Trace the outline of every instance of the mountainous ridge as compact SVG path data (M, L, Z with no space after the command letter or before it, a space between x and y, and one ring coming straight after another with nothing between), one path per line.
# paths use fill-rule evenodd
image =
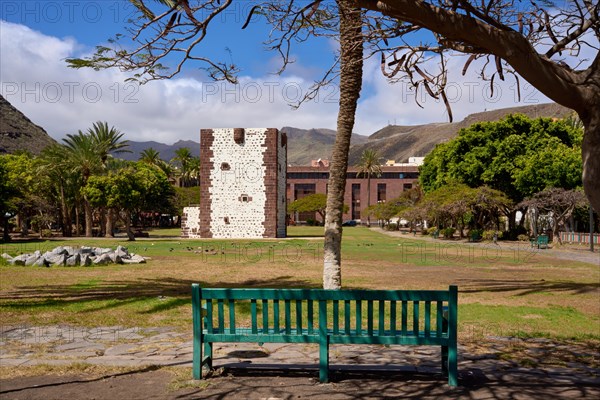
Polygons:
M28 151L36 155L40 153L45 147L57 143L43 128L37 125L0 95L0 154L7 153L13 153L17 151Z
M554 103L514 107L471 114L461 121L450 123L435 123L405 126L399 125L388 125L368 136L352 134L348 165L357 165L364 149L375 149L383 158L402 162L413 156L425 156L438 144L449 140L457 136L460 129L465 128L475 123L498 120L509 114L520 113L532 118L541 117L563 118L570 115L573 111ZM40 127L34 124L23 114L0 96L0 153L9 153L19 150L27 150L37 155L46 146L56 142ZM285 126L280 129L288 135L288 165L309 165L312 159L330 159L336 131L323 128L303 129ZM161 158L166 161L173 159L178 148L187 147L195 157L200 155L200 143L192 140L180 140L171 145L153 141L129 141L129 153L120 153L118 156L127 160L138 160L145 149L152 148L159 152Z

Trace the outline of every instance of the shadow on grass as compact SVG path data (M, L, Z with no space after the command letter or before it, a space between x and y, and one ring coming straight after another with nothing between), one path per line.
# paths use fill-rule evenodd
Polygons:
M576 294L586 294L600 291L600 282L590 282L586 283L567 281L560 281L530 280L514 280L510 281L504 280L495 280L489 279L487 280L465 280L457 282L460 288L460 293L470 293L493 292L499 293L506 292L518 292L515 296L523 296L544 293L564 293L568 292Z
M142 313L150 314L161 312L182 306L191 304L191 283L199 283L205 287L226 288L318 288L317 284L290 276L281 276L270 279L253 279L233 284L229 282L214 282L209 285L201 281L170 278L158 279L145 279L133 281L112 281L92 287L86 287L79 290L74 289L73 285L61 284L38 286L21 286L12 291L3 293L0 297L4 308L13 310L52 307L60 307L69 305L109 301L109 303L87 308L82 312L90 312L101 311L158 298L165 301Z

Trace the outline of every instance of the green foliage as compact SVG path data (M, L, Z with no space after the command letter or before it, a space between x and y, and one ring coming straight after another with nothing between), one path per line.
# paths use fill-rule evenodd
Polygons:
M452 227L449 227L442 230L442 231L444 238L449 239L451 239L456 231L456 229Z
M482 239L486 241L493 241L495 236L496 238L497 239L501 239L503 236L503 232L495 230L485 230L482 235Z
M294 201L288 205L288 213L301 212L317 212L324 220L325 216L325 213L327 197L325 194L317 193L300 198Z
M420 172L420 182L426 193L458 182L473 188L485 185L504 193L512 200L517 202L532 194L549 187L575 188L581 186L582 161L580 148L583 135L582 129L569 121L553 120L549 118L530 119L525 116L516 114L499 121L478 123L460 131L458 137L446 143L438 145L426 158Z
M173 199L173 207L177 214L182 216L183 208L193 205L198 205L200 202L200 189L197 187L176 187Z

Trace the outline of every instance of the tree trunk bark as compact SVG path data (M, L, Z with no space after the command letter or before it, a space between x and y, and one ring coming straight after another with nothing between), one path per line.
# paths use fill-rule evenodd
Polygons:
M131 214L129 210L125 210L125 227L128 238L128 241L136 241L135 236L131 230Z
M73 228L71 225L71 214L67 205L67 199L65 193L65 187L61 179L60 186L60 211L62 215L62 231L63 237L69 237L73 236Z
M341 48L340 73L340 93L336 140L332 152L325 224L323 284L324 289L340 289L342 284L341 277L341 250L343 209L350 142L352 131L354 126L355 114L362 84L363 54L363 40L361 32L362 19L360 10L352 8L349 0L337 0L340 18L340 44Z
M76 204L75 207L75 234L76 236L80 236L80 209L78 204Z
M371 179L370 172L367 172L367 208L369 208L371 204L370 201L371 190L370 189ZM367 226L369 229L371 225L370 222L370 214L367 214Z
M586 196L590 202L594 210L600 211L600 100L595 103L591 103L587 114L583 113L579 114L584 126L585 132L582 145L583 175L582 178Z
M108 208L106 214L106 215L105 237L114 237L114 211L110 208Z
M92 229L93 225L92 210L90 205L87 199L83 199L84 204L85 222L85 236L88 237L92 237L93 233Z

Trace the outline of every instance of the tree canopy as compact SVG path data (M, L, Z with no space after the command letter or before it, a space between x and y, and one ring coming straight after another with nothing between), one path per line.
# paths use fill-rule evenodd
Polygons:
M502 192L515 202L521 202L524 198L549 187L562 187L566 189L572 189L582 186L581 176L582 164L580 153L580 148L583 132L565 121L546 118L533 119L520 115L511 115L499 121L478 123L460 131L455 139L439 145L426 157L420 172L420 182L426 193L455 182L463 183L473 188L485 185Z

